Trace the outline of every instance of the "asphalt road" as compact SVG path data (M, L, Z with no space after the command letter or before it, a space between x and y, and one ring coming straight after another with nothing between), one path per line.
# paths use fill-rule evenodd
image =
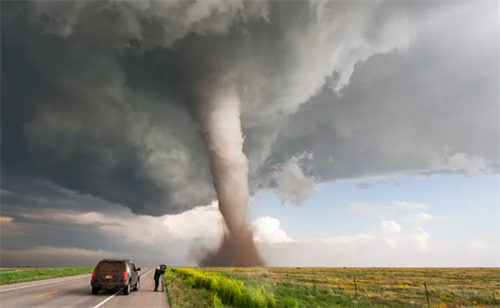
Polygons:
M153 278L154 268L143 268L141 276L141 285L139 291L133 291L128 295L123 295L123 292L112 292L108 293L101 291L99 295L92 295L90 283L91 274L29 282L0 286L0 307L11 308L46 308L73 307L98 308L121 307L137 307L146 308L169 307L167 292L154 292L154 282Z

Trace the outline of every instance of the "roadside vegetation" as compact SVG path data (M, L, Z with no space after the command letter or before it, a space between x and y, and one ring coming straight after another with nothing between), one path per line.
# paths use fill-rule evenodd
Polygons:
M192 288L202 291L206 296L204 304L197 307L251 307L276 307L276 301L272 293L268 292L263 286L245 286L243 282L235 279L225 277L217 273L205 272L196 269L180 268L174 268L170 271L175 275L183 280L190 290ZM179 307L175 305L176 304L171 302L172 307Z
M347 268L206 268L202 269L184 268L173 268L170 273L182 281L186 290L202 290L204 303L199 302L197 307L320 307L427 307L427 297L431 308L483 307L500 307L500 268L463 268L459 269L419 268ZM186 292L180 287L178 293ZM172 308L183 307L172 304ZM427 284L427 293L423 284Z
M34 281L46 279L62 277L78 275L83 274L89 274L93 272L94 267L89 267L85 268L53 268L31 269L14 269L16 270L3 269L0 272L0 285L12 284L14 283Z
M168 268L165 274L165 281L168 293L169 301L172 308L195 308L208 307L211 299L211 294L208 290L198 289L193 288L177 275L172 269Z

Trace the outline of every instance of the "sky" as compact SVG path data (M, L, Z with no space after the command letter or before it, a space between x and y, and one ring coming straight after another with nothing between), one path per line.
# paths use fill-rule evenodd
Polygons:
M244 152L248 158L251 199L248 219L260 251L268 266L500 266L500 253L498 84L499 8L497 2L455 2L373 1L369 2L265 1L150 1L132 2L118 1L12 2L2 3L2 61L0 265L90 266L106 257L129 257L139 264L194 265L206 249L216 246L224 229L211 177L208 153L199 133L204 99L222 84L237 88Z

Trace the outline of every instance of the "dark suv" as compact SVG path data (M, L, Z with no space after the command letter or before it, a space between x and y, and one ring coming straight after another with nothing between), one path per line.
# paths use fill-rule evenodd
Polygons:
M92 274L91 287L92 285L92 294L97 295L101 289L108 290L116 290L123 289L123 294L128 295L132 289L136 291L139 290L140 282L140 278L139 274L140 268L136 268L133 262L127 259L104 259L98 263Z

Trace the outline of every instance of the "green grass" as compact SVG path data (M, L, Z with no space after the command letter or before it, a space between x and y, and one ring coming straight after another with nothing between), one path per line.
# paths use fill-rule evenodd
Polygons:
M397 300L388 300L378 297L371 297L363 295L357 295L350 293L332 289L318 287L314 284L312 287L299 285L292 285L284 283L277 284L269 288L271 292L273 292L278 302L283 304L279 307L290 307L285 305L290 302L290 298L295 299L297 303L297 307L369 307L373 308L392 307L414 307L416 305Z
M243 282L235 279L228 278L223 275L216 273L202 271L194 269L180 268L171 268L172 272L179 276L190 286L197 289L201 289L211 292L211 297L207 305L218 307L223 305L235 307L242 307L261 308L276 307L276 300L273 294L269 292L262 286L245 286Z
M92 273L94 267L89 267L85 268L50 268L36 269L14 270L10 270L0 271L0 285L12 284L14 283L34 281L46 279L86 274Z
M170 306L173 308L189 308L212 307L220 307L217 302L218 296L216 299L214 295L207 290L193 288L180 278L169 268L165 274L165 282L167 287Z

